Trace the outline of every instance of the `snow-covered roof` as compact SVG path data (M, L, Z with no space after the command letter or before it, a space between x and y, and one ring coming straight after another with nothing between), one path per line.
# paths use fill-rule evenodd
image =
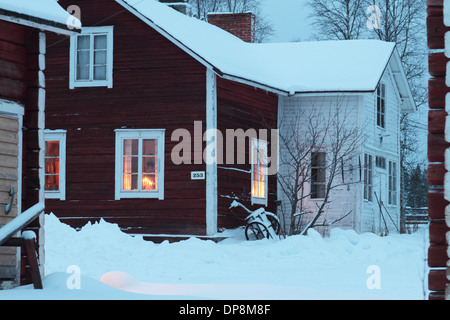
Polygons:
M51 31L64 34L71 34L75 31L81 29L81 22L58 4L56 0L0 0L0 20L4 20L16 23L39 28L45 30Z
M115 0L120 4L182 48L203 64L211 68L222 77L254 85L275 92L288 95L318 92L370 92L375 90L392 56L396 52L395 44L376 40L323 41L317 42L277 43L247 43L214 25L180 13L166 5L153 0Z

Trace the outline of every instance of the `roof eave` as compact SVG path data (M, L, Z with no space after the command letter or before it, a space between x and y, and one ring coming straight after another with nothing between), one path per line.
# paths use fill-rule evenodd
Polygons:
M27 26L53 32L60 34L68 35L72 35L81 32L81 29L74 27L71 30L68 25L69 24L64 24L53 21L40 18L33 16L20 13L3 9L0 9L0 20L2 20Z
M214 71L219 77L241 83L253 86L261 89L267 91L272 92L277 94L288 95L289 92L281 89L258 82L231 74L227 74L220 69L205 58L197 53L178 39L172 35L163 28L156 24L149 18L140 13L138 10L131 6L125 1L121 0L114 0L118 3L141 20L147 24L169 40L184 51L203 65L208 68Z
M398 85L398 88L402 96L401 113L412 113L417 111L418 109L413 95L402 64L401 59L396 47L395 46L393 54L391 58L390 63L394 62L399 70L393 70L394 77Z

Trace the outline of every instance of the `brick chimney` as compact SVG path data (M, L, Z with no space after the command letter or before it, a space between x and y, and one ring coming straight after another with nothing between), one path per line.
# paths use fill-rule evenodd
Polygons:
M255 42L255 15L250 12L245 13L208 13L207 18L208 23L212 24L238 37L244 41L252 43Z

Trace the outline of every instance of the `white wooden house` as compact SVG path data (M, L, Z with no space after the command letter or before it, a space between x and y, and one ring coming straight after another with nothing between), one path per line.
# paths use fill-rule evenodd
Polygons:
M357 148L351 156L350 161L343 166L343 170L335 178L333 184L339 186L332 190L324 213L317 223L326 225L317 229L326 235L330 227L339 227L353 229L358 232L374 232L378 234L398 232L400 221L400 120L402 114L414 112L416 107L395 46L391 43L367 43L367 50L351 53L352 45L343 41L338 42L332 41L308 45L304 48L311 51L309 63L314 66L319 66L318 72L324 80L313 82L313 87L291 96L280 96L278 113L280 122L292 119L292 115L299 111L319 114L323 123L327 123L327 117L334 116L339 111L347 129L355 128L360 136L355 137ZM323 200L325 186L329 178L330 146L333 142L334 133L328 132L328 136L320 148L313 150L308 160L313 159L309 169L311 174L303 193L305 197L298 207L298 212L311 212L303 216L303 225L313 217ZM328 61L321 63L313 57L312 50L317 51L331 53ZM278 195L284 210L290 204L279 183ZM299 120L297 132L301 135L306 125ZM280 136L286 131L280 123ZM287 152L281 145L280 152ZM280 166L280 173L287 169ZM357 57L365 54L365 58ZM319 76L313 75L314 80Z

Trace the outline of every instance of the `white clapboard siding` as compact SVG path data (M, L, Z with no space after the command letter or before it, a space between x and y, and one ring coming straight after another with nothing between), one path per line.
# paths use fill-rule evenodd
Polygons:
M327 117L334 115L337 106L345 117L345 123L350 127L358 126L360 120L363 100L360 95L351 94L349 95L328 95L296 97L280 97L279 110L279 118L281 122L284 122L280 130L281 135L286 134L283 131L283 126L293 126L294 116L299 110L308 114L318 112L322 124L325 125ZM337 224L342 227L351 228L355 228L358 195L360 194L360 187L359 182L351 185L337 188L333 191L326 213L322 217L319 223L325 219L329 222L340 218L350 211L353 212ZM355 181L359 181L359 173L357 169L357 157L352 160L352 170L347 168L344 175L344 182ZM303 210L315 212L318 204L321 200L308 199L303 202L303 207L297 211ZM278 192L279 197L282 201L283 209L288 213L289 207L289 201L279 187ZM300 124L298 130L299 135L302 135L302 131L306 125ZM286 168L280 165L280 174L286 174ZM280 144L280 154L287 152ZM340 175L335 180L337 184L342 181ZM310 219L313 214L305 216L305 220ZM309 188L308 184L304 193L309 193ZM326 228L323 233L327 233ZM285 224L289 225L288 220Z
M377 233L396 232L400 222L399 190L400 186L400 174L399 170L400 166L400 146L399 142L400 136L400 102L393 79L388 68L383 76L381 81L386 84L386 125L384 129L378 127L376 123L376 93L365 94L364 103L364 127L367 134L363 152L373 155L373 189L376 194L373 195L373 202L363 200L361 215L361 223L360 228L362 232L373 232ZM390 160L397 164L397 205L388 205L388 166ZM375 168L375 156L385 157L386 161L386 169ZM377 199L385 205L380 208ZM364 161L364 153L361 160Z
M372 232L379 233L387 231L384 225L385 219L388 231L394 233L399 226L400 212L399 204L400 172L399 156L400 148L399 142L400 134L400 105L399 94L388 66L381 80L386 86L386 128L378 128L376 121L376 92L371 93L323 94L279 98L279 121L281 125L280 134L283 135L283 127L290 127L294 126L295 113L299 110L306 112L313 110L320 110L324 124L327 116L335 114L331 111L338 105L346 116L346 125L351 126L357 126L364 138L360 148L352 160L352 165L344 171L344 183L355 182L333 190L327 211L319 221L333 222L349 212L352 213L332 227L352 228L358 232ZM374 194L372 203L363 199L363 169L359 167L364 165L364 153L370 153L373 157L374 191L383 203L390 216L383 210L382 216ZM388 205L388 172L389 160L397 163L397 205ZM307 199L302 203L302 210L315 212L320 200ZM289 202L278 185L278 197L282 202L282 207L285 213L289 211ZM386 161L386 169L379 169L375 167L375 156L385 157ZM280 175L286 174L286 168L280 165ZM286 152L280 143L280 158ZM298 125L298 134L302 135L303 125ZM341 176L335 178L335 183L342 183ZM326 234L329 230L322 227L322 233ZM289 220L286 216L285 225L289 226ZM306 220L311 216L305 216ZM306 194L310 190L305 190Z

